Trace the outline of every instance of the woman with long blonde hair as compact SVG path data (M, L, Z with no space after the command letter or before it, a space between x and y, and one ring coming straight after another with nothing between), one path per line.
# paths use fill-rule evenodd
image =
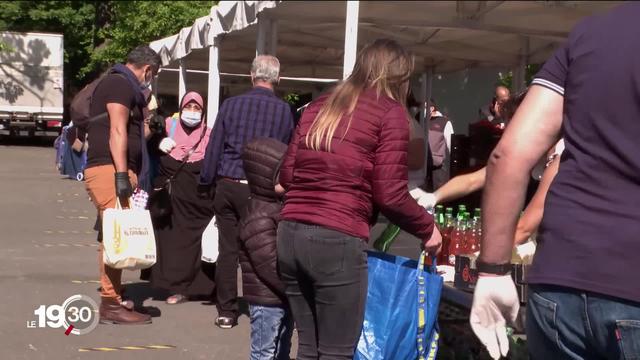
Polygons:
M375 207L392 222L421 239L426 250L436 253L442 239L433 224L433 218L410 197L407 186L407 152L409 137L409 117L405 105L413 63L413 56L392 40L380 39L362 49L358 56L352 74L329 93L312 102L305 111L283 161L279 179L287 194L278 231L278 254L280 273L297 327L299 339L298 359L352 359L361 328L367 291L367 257L365 251Z

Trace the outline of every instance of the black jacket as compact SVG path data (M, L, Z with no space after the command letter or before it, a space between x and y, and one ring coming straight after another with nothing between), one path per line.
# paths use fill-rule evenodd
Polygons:
M242 268L243 296L250 304L271 305L280 305L285 303L284 287L279 278L277 271L277 227L282 206L281 198L274 190L277 180L281 160L288 147L277 140L269 138L259 138L250 142L245 146L242 157L244 170L250 187L251 197L245 213L241 220L239 233L241 242L240 263Z

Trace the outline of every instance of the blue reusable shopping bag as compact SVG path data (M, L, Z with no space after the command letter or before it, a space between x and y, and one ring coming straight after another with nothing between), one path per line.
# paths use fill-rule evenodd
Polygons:
M422 253L419 261L383 253L370 251L368 255L368 290L363 327L354 358L358 360L392 360L435 359L438 345L437 315L443 282L442 277L437 275L435 263L425 270L424 261L426 254Z

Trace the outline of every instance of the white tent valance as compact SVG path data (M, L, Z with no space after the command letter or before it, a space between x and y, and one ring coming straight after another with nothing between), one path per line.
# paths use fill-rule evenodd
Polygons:
M257 22L258 14L265 9L272 8L276 6L277 1L220 1L218 5L212 7L210 15L199 18L195 20L192 26L181 29L179 33L153 42L149 46L161 55L163 65L167 65L174 61L181 59L189 55L193 50L206 48L213 45L215 38L219 35L243 29Z
M567 36L572 27L581 19L591 14L609 9L620 1L360 1L358 24L358 47L379 37L393 38L416 53L418 71L426 67L434 67L437 72L447 72L475 66L516 66L522 56L526 56L530 62L543 62ZM222 1L214 7L210 16L197 19L191 27L182 29L178 34L151 43L151 47L161 54L164 65L186 57L195 49L201 49L213 45L213 38L226 33L221 44L221 70L229 73L246 72L248 63L256 53L257 29L258 13L264 13L262 17L277 24L278 41L277 50L285 76L342 78L343 47L346 15L346 2L334 1ZM189 67L206 71L207 61L194 58Z
M275 1L223 1L212 9L210 16L197 19L191 27L183 29L176 35L153 42L150 46L161 54L164 65L179 71L161 73L158 83L161 93L169 94L183 93L186 88L208 91L209 99L218 99L217 89L221 83L228 89L235 83L247 81L221 74L247 74L252 60L257 53L272 53L280 59L282 77L314 79L339 79L350 72L356 50L365 44L382 37L394 39L416 55L416 73L421 75L421 99L429 99L432 76L475 67L498 67L514 69L514 82L516 91L524 85L524 65L544 62L565 39L578 21L590 15L608 10L622 1L348 1ZM322 87L310 80L304 84L295 83L295 88L313 92Z

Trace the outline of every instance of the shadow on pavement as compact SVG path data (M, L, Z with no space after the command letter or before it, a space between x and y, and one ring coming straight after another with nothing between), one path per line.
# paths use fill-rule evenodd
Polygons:
M158 289L152 288L148 282L139 282L137 283L129 284L125 285L123 295L124 299L133 301L135 310L144 313L146 313L153 317L157 317L161 316L161 311L159 308L152 306L143 306L144 301L150 298L154 300L164 300L169 296L168 292Z
M14 137L0 136L0 146L9 146L40 147L53 147L55 138L46 137L42 138L28 138Z

